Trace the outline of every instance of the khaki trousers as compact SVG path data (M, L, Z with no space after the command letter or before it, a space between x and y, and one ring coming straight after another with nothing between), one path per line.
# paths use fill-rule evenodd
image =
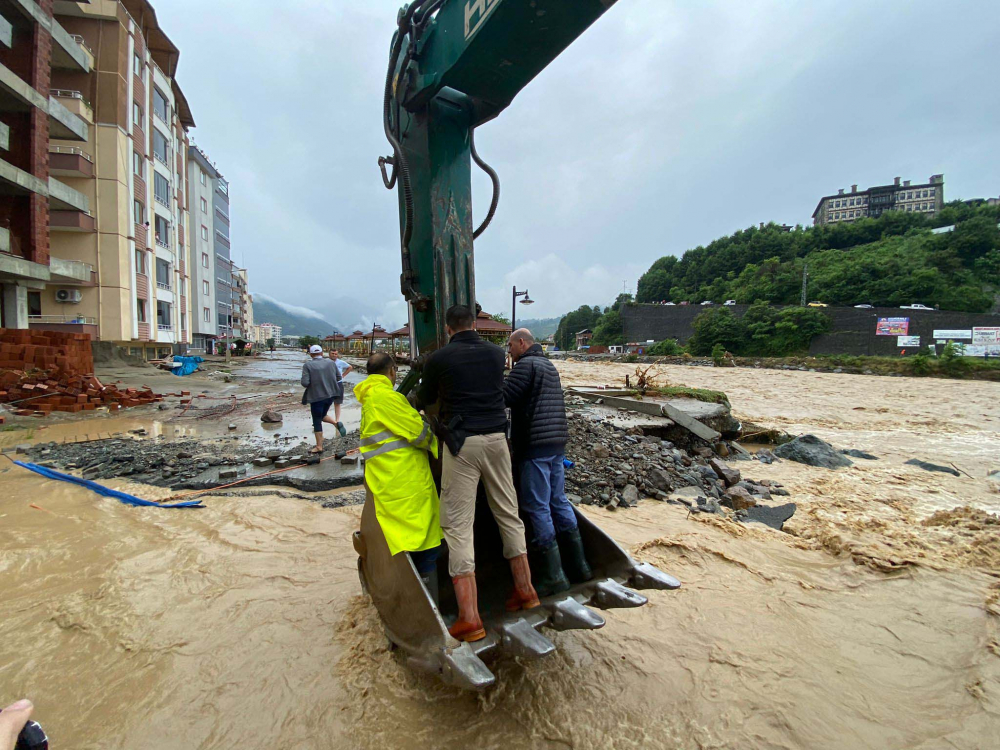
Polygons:
M513 484L511 460L504 433L472 435L466 439L458 457L453 456L447 448L443 448L440 518L442 530L449 549L449 572L452 577L475 572L475 562L473 532L478 484L483 481L491 510L499 528L503 543L503 557L510 559L526 553L525 532L523 523L518 515L517 500Z

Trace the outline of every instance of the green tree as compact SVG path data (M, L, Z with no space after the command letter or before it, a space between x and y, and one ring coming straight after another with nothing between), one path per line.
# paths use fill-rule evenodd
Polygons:
M562 349L575 349L575 337L577 332L587 329L594 330L602 314L600 307L583 305L576 310L565 315L560 321L554 339L558 347Z
M500 313L490 314L490 319L496 322L509 326L511 325L511 319Z
M275 340L273 337L271 338L266 339L265 346L270 349L275 347Z
M299 345L304 349L316 344L320 344L320 339L316 336L308 335L299 337Z
M705 310L696 318L693 325L695 333L688 343L688 349L693 354L701 356L709 355L717 344L725 349L735 353L742 351L745 337L745 331L739 320L734 316L729 308L723 307L713 307Z

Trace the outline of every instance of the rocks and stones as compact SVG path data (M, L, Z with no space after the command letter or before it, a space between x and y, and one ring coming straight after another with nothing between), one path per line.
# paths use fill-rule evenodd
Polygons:
M566 496L569 502L574 505L579 505L584 499L579 495L568 493Z
M683 505L690 508L704 503L707 499L700 491L697 487L690 486L680 488L668 495L664 493L659 493L666 496L662 498L658 497L672 503Z
M158 410L164 411L168 409L169 408L167 404L161 403L157 406Z
M281 414L273 410L266 410L261 416L261 422L266 423L279 423L283 421L283 418Z
M268 459L275 460L281 457L282 453L281 449L275 449L273 448L266 451L265 455Z
M718 500L711 498L698 498L698 503L690 508L694 512L721 514L725 514Z
M772 464L776 460L777 460L773 452L767 449L763 449L755 454L755 458L761 463L768 465Z
M30 444L18 444L15 449L17 454L26 454L34 447Z
M790 519L798 507L794 502L778 506L758 505L739 512L734 517L740 521L761 523L780 531L786 521Z
M231 432L232 431L237 429L237 425L234 423L229 423L228 428Z
M918 459L911 459L905 462L908 465L913 465L928 471L946 473L956 476L961 476L960 472L956 469L931 463Z
M879 460L877 456L858 449L845 449L840 452L845 455L866 460Z
M658 490L664 492L669 492L674 488L674 484L670 476L662 467L656 466L647 472L647 479L650 484Z
M833 469L852 466L853 462L835 449L827 442L811 434L803 434L778 447L773 453L778 457L817 467Z
M622 497L625 504L633 507L638 504L639 498L639 491L635 484L627 484L622 493Z
M234 468L227 468L219 471L219 479L222 480L229 479L233 479L237 478L238 474L237 470Z
M987 476L987 482L991 492L1000 493L1000 470L993 470Z
M598 444L592 448L591 454L594 458L601 459L606 459L610 457L610 452L607 446Z
M266 457L258 457L253 460L253 465L256 467L262 467L271 466L272 460Z
M292 464L291 460L284 458L280 458L274 462L274 467L277 469L281 469L286 468Z
M737 484L740 480L741 475L739 470L730 467L718 458L713 458L709 460L709 465L716 475L725 482L727 487L731 487Z
M179 451L176 455L177 459L188 459L193 458L193 454L187 451Z
M721 501L722 504L735 510L743 510L754 507L757 503L756 499L743 487L733 486L726 491Z

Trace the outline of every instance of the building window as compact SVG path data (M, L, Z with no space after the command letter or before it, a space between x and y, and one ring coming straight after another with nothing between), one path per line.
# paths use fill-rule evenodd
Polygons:
M156 260L156 280L157 286L167 289L170 289L171 271L171 265L165 260L158 258Z
M144 224L145 220L144 206L139 200L134 200L134 220L135 224L140 225Z
M207 184L207 180L206 175L204 172L200 172L200 181L202 185L206 185Z
M187 328L187 322L186 313L182 312L180 317L181 321L181 330L186 332Z
M143 126L143 109L141 105L137 102L133 102L133 124L141 128Z
M157 303L157 326L169 329L172 328L171 319L171 307L170 303L159 301Z
M141 249L135 249L135 257L136 273L143 275L146 273L145 266L145 252Z
M138 54L134 54L133 59L133 71L136 76L142 76L143 72L143 64L141 59Z
M204 241L208 239L208 230L206 226L202 225L201 228L201 237Z
M133 170L135 175L141 178L144 176L144 158L137 152L133 152Z
M169 158L169 146L167 138L154 128L153 133L153 155L164 164L168 164Z
M153 113L165 123L169 123L169 104L164 94L158 88L154 87L153 94Z
M35 291L29 291L27 294L27 304L29 317L34 316L39 316L42 314L41 309L41 292Z
M205 198L201 198L201 209L202 213L207 213L207 202Z
M170 247L170 224L168 220L156 214L155 219L155 239L158 244L164 247Z
M202 267L205 268L209 268L209 255L206 253L202 253Z
M203 318L204 322L211 323L211 313L210 308L205 307L207 308L203 308Z
M206 296L210 295L210 286L208 281L207 280L203 280L203 294Z
M146 311L146 304L145 300L141 299L136 299L137 318L138 322L143 323L147 322Z
M170 187L168 179L159 173L154 171L154 196L156 200L166 207L170 208Z

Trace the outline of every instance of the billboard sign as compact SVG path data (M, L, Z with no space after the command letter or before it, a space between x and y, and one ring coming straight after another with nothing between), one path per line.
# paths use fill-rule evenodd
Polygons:
M933 338L940 340L955 340L972 339L972 329L956 330L945 329L941 330L935 329L933 332Z
M920 336L897 336L897 345L901 348L918 348L920 345Z
M1000 327L974 327L972 330L972 341L973 345L1000 345Z
M909 317L893 317L891 318L879 318L877 324L876 335L895 336L904 336L908 335Z

